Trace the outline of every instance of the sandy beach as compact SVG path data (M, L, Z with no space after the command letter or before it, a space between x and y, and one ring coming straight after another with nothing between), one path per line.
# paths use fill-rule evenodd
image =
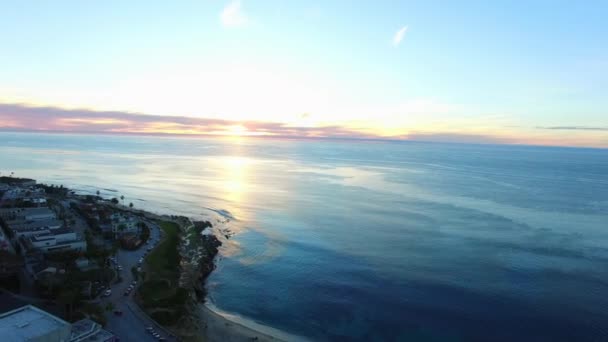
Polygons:
M209 306L205 305L200 305L200 314L202 322L202 336L204 341L223 341L228 342L257 341L261 342L270 341L308 341L301 337L288 334L275 329L257 324L253 322L241 322L239 317L217 312Z

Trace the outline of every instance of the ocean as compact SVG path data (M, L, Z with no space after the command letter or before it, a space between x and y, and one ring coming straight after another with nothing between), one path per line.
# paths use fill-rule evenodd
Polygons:
M67 186L85 194L100 190L104 197L125 196L125 202L155 212L181 214L210 220L226 234L217 267L207 281L210 302L222 311L296 335L321 341L608 341L608 150L551 147L342 140L301 140L246 138L181 138L98 135L9 133L0 133L0 172Z

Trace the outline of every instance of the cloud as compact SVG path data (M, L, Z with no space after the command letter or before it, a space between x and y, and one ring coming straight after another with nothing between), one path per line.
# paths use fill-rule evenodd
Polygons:
M600 127L578 126L550 126L546 127L542 126L538 126L535 128L539 129L548 130L571 130L592 131L608 131L608 127Z
M429 130L410 131L408 134L398 130L389 135L385 134L380 135L370 127L370 122L345 126L337 124L329 124L318 126L310 123L306 118L307 114L297 123L289 123L244 120L240 121L182 116L152 115L120 111L99 111L84 109L67 109L58 107L0 103L0 131L20 131L97 134L163 135L186 136L209 136L230 135L241 133L245 135L288 138L326 138L349 139L389 139L452 143L495 144L523 144L594 147L607 148L608 144L605 127L593 127L563 126L549 127L545 129L581 129L583 136L572 134L558 134L524 135L505 131L494 134L481 132L454 131L448 127L436 126Z
M242 27L248 23L248 18L242 9L240 0L234 0L227 5L222 11L220 15L220 21L224 27Z
M37 107L18 104L0 104L0 130L60 132L121 134L161 134L184 135L222 135L231 134L235 127L243 127L245 133L249 135L274 136L300 138L331 137L354 138L373 138L374 136L354 130L335 125L316 127L304 127L275 122L247 121L237 121L176 116L151 115L117 111L96 111L84 109L66 109L55 107Z
M394 47L396 47L400 45L406 34L408 30L408 26L404 26L398 30L394 35L393 40L392 42Z

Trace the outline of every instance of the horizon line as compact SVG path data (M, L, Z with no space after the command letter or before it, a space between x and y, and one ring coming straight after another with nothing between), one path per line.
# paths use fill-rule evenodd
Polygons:
M456 141L422 140L403 138L379 137L313 136L271 135L243 135L191 133L140 132L118 132L96 131L76 131L20 129L0 127L0 133L48 134L67 135L115 136L136 137L179 138L189 139L206 138L233 139L264 139L293 140L312 141L316 140L339 141L376 142L399 143L414 143L472 145L495 146L509 146L530 147L553 148L583 149L602 150L608 150L608 147L592 146L581 146L561 145L539 144L516 142L476 142Z

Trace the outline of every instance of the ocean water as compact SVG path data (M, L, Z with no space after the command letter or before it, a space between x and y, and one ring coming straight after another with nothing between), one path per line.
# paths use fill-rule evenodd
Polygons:
M316 340L353 341L608 341L608 150L541 147L335 140L298 140L223 138L213 139L0 133L0 172L65 185L87 193L100 189L105 197L125 195L125 201L148 210L207 218L231 231L208 283L211 302L221 310L297 335Z

